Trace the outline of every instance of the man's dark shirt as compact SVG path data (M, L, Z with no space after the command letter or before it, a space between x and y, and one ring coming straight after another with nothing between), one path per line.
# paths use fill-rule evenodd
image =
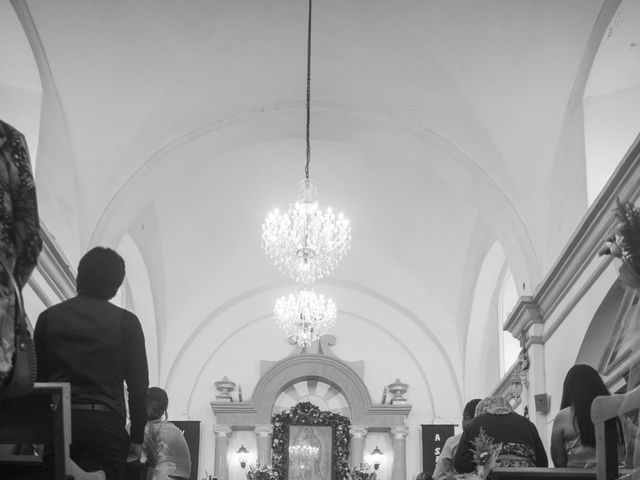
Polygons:
M121 416L124 424L126 420L125 399L123 381L127 382L129 413L131 422L130 437L132 443L142 443L146 419L146 394L148 387L148 369L143 332L138 319L133 313L118 307L103 299L84 295L78 296L51 307L40 314L34 332L38 366L38 381L70 382L72 392L72 403L96 403L105 405Z

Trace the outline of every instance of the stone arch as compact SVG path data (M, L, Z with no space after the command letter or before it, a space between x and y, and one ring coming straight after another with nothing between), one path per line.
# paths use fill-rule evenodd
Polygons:
M235 429L240 429L271 422L273 406L279 394L291 384L307 379L318 379L332 385L344 395L350 407L352 424L377 429L388 429L394 426L402 426L411 409L409 404L372 404L371 396L362 378L363 362L346 362L336 357L330 349L330 345L335 345L335 337L328 335L323 337L315 346L318 351L311 353L304 349L299 348L291 355L277 362L262 362L261 376L254 390L251 400L245 403L210 403L218 424L228 425Z

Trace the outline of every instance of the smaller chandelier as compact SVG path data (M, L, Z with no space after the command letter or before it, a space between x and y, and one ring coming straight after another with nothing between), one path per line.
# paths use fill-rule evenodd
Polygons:
M327 332L330 327L335 323L337 312L336 304L329 298L325 298L322 294L318 295L312 290L303 288L288 296L277 300L274 309L275 322L285 331L286 336L294 340L298 345L309 346Z
M262 238L265 250L280 271L288 275L296 282L308 285L329 274L350 248L351 234L349 222L340 212L337 216L330 207L324 210L318 205L316 185L313 180L305 179L300 181L298 200L290 206L286 213L282 213L277 209L268 214L264 222Z

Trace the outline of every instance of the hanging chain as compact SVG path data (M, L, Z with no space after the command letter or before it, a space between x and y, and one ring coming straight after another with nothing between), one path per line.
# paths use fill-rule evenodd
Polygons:
M312 8L312 0L309 0L308 27L307 61L307 80L306 103L306 163L305 170L306 180L309 180L309 168L311 152L310 147L310 93L311 71L311 30Z

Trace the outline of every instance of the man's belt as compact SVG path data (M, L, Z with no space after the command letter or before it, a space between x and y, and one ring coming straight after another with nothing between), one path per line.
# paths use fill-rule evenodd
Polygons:
M102 404L96 403L73 403L71 406L72 410L79 410L100 411L104 411L108 412L113 411L107 406Z

